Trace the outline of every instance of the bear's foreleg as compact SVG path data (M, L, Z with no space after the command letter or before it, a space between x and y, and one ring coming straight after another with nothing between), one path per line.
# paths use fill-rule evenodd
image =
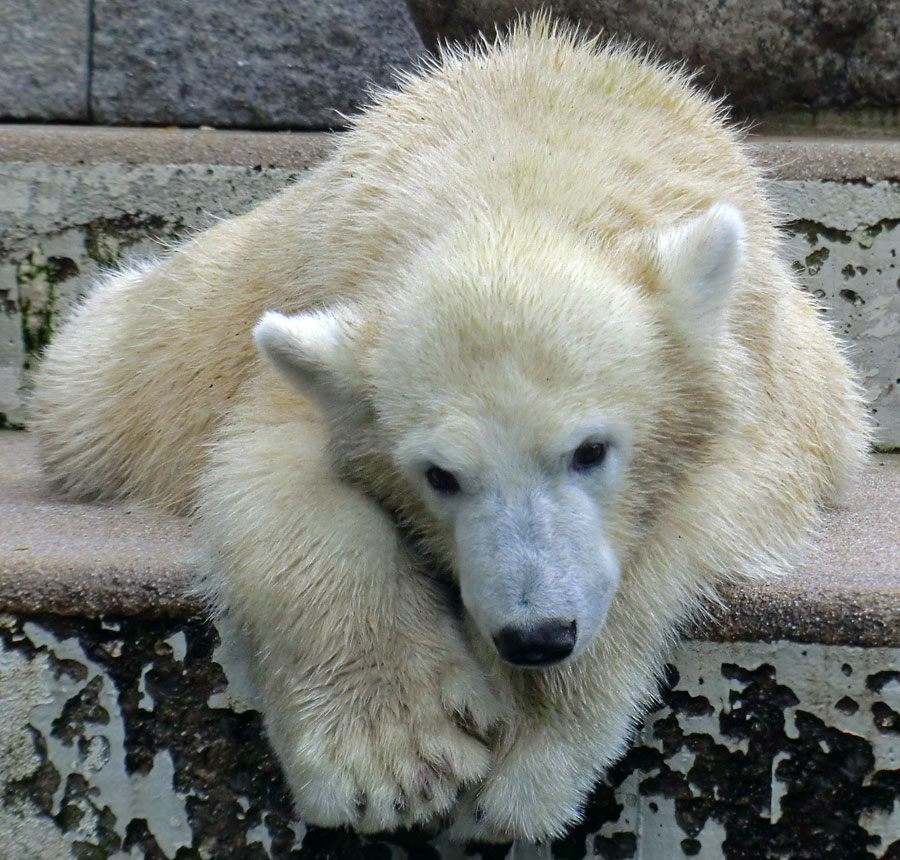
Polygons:
M264 422L252 407L226 429L216 446L200 490L199 532L208 552L215 596L246 637L248 656L262 700L271 743L280 759L302 818L318 826L348 825L360 831L376 831L432 821L450 810L461 790L484 778L492 761L486 738L499 717L499 706L481 668L469 652L441 587L419 570L386 514L372 500L335 478L317 419Z

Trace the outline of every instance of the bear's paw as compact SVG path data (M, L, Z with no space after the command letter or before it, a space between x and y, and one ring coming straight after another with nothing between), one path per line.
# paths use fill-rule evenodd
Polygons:
M584 753L584 737L561 738L549 730L522 733L500 757L483 783L473 787L462 795L452 821L451 832L455 839L488 842L505 842L517 839L538 842L563 836L568 827L582 818L584 805L596 777L595 767Z
M450 665L425 660L417 667L408 666L403 679L384 680L380 685L343 704L340 713L332 712L332 718L313 721L314 728L295 741L295 755L287 768L294 789L298 814L308 823L323 826L347 825L360 832L376 832L414 826L436 826L443 822L461 794L487 777L491 763L490 738L500 716L497 700L476 663L457 655Z

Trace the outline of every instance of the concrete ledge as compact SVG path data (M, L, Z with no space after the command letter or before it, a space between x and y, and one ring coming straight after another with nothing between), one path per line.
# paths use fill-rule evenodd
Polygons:
M149 615L182 616L199 609L186 593L190 585L191 557L190 527L183 521L142 510L138 506L64 503L55 497L37 465L33 441L26 433L0 430L0 610L29 615L44 613L92 618L108 615Z
M341 132L260 132L211 129L159 128L140 128L66 125L0 124L0 162L41 162L49 164L109 163L130 164L217 164L298 169L314 166L328 155ZM772 171L773 176L785 180L874 181L900 178L900 139L880 137L814 135L794 136L767 132L749 136L761 163Z
M728 641L785 640L835 645L900 646L900 455L874 455L870 469L840 510L828 512L823 530L796 570L776 581L743 587L725 595L727 610L717 613L717 622L689 636Z
M845 137L826 135L801 135L792 136L773 133L761 133L748 138L757 148L760 163L769 168L777 179L788 180L851 181L872 182L900 178L900 140L882 137Z
M187 591L191 577L191 531L184 521L160 516L133 505L66 504L53 498L52 491L36 466L34 444L28 433L0 432L0 610L26 615L49 614L92 618L106 615L180 617L201 611ZM830 514L827 526L802 565L779 581L738 589L726 595L727 611L718 613L718 622L690 632L690 638L735 641L792 641L863 646L900 646L900 456L876 456L869 472L849 500L846 509Z
M0 162L43 162L49 164L107 163L130 164L219 164L243 166L252 165L298 169L306 168L321 161L333 146L334 132L265 132L194 129L182 129L173 127L143 128L17 124L0 126Z

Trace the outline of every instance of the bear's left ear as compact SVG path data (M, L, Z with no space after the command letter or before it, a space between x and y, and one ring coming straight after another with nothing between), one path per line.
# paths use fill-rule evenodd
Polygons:
M746 226L741 212L731 204L720 203L714 205L701 215L662 231L656 237L656 255L660 285L673 303L672 311L686 333L696 333L714 337L722 332L737 273L744 257Z
M351 346L353 333L358 322L355 315L345 307L304 313L288 316L272 311L266 312L254 328L253 336L259 350L290 383L303 394L326 406L353 387L358 375Z

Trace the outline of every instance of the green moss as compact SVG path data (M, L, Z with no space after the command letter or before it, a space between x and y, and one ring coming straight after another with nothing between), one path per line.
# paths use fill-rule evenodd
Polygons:
M785 224L786 231L792 235L802 234L811 245L818 245L820 236L831 243L848 244L852 241L849 231L833 229L814 221L806 219L799 219Z
M33 249L29 255L18 264L16 276L18 291L18 310L20 314L22 338L26 356L24 366L29 369L34 359L38 358L51 339L57 300L56 281L59 273L38 247Z
M100 265L107 268L116 267L120 262L118 251L118 244L115 239L91 224L84 242L87 254L91 259Z
M84 819L85 811L74 804L64 804L56 818L56 822L63 832L70 832L76 830Z
M10 421L5 413L0 412L0 430L24 430L26 425L19 423Z
M123 262L122 251L140 239L148 237L159 238L184 231L183 226L179 220L170 226L162 216L138 214L126 214L113 219L105 218L97 218L86 225L85 247L88 258L105 268L119 268Z
M894 230L900 221L899 219L883 219L873 225L866 226L862 231L858 239L859 248L867 249L871 247L876 237L883 232Z
M77 860L107 860L110 855L107 849L102 847L83 842L74 842L71 847L73 855Z
M53 307L49 305L33 311L30 302L26 301L21 304L22 328L22 334L26 357L24 365L25 369L30 369L33 358L39 357L51 339L53 328Z

